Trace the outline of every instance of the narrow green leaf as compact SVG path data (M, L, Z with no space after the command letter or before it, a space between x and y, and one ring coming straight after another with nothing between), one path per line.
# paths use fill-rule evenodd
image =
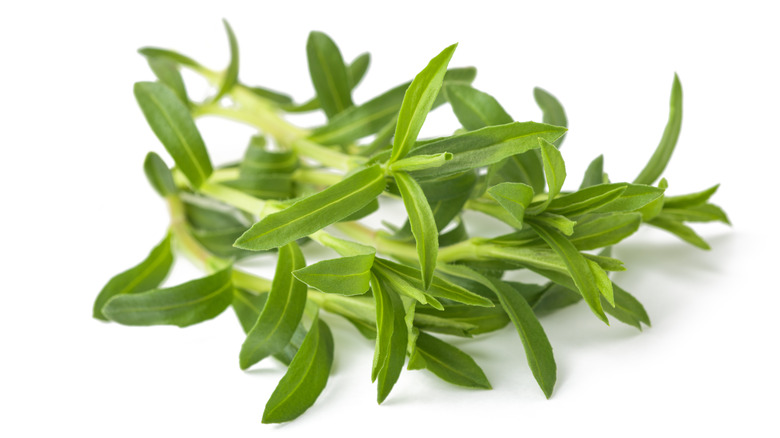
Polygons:
M535 216L534 220L538 223L542 223L549 227L557 230L567 236L572 236L576 222L571 220L564 216L550 213L548 211Z
M103 314L110 320L126 325L175 325L181 327L192 325L216 317L226 309L231 303L233 298L232 269L228 267L214 274L173 287L160 289L155 289L138 293L117 295L110 299L103 308Z
M370 270L374 260L374 254L366 254L328 260L324 260L293 272L296 278L311 286L324 292L350 296L363 294L369 290Z
M284 349L290 341L301 319L306 302L307 288L306 284L294 278L292 272L305 267L305 260L297 244L292 241L279 249L279 257L274 278L267 301L256 323L245 339L240 352L239 359L241 369L246 369L269 355L278 353Z
M162 58L167 59L177 64L189 67L198 70L202 70L203 66L191 58L171 50L151 47L145 47L138 50L140 54L148 58Z
M620 184L600 184L581 189L576 192L563 195L558 197L551 201L546 210L551 213L573 217L595 210L616 200L622 196L629 185L624 183Z
M488 185L495 185L504 182L519 183L523 183L532 187L535 193L543 193L545 189L545 179L541 159L541 155L537 149L513 155L489 167L487 178Z
M428 290L433 278L438 252L438 231L433 214L421 188L414 179L404 172L393 172L395 179L402 196L416 244L419 260L424 290Z
M387 283L372 274L371 285L376 304L377 330L376 346L372 371L372 381L378 380L377 391L378 389L377 401L381 404L389 394L397 380L405 362L408 340L408 335L403 305L397 293L389 287Z
M445 381L461 386L485 389L492 389L490 384L482 369L470 356L458 348L424 332L420 332L416 342L416 353L424 359L426 368Z
M590 216L578 221L574 229L574 233L568 238L578 250L591 250L610 246L618 243L638 230L642 220L640 214L636 213L614 213L604 215Z
M442 247L452 245L461 242L469 238L467 230L465 226L465 222L459 216L455 218L455 226L451 229L443 233L439 233L439 246ZM433 214L436 216L436 213Z
M263 293L258 295L238 289L234 289L234 298L232 302L232 306L245 333L248 333L255 325L264 307L268 297L268 293ZM289 366L295 355L300 347L307 332L301 323L299 323L288 345L281 351L272 356L287 366Z
M369 53L362 53L351 62L347 67L347 76L350 90L354 89L361 81L365 75L369 67L371 58Z
M264 87L254 86L249 86L243 85L247 90L258 96L271 102L281 106L285 105L292 104L293 100L289 95L272 90Z
M173 262L173 255L171 245L171 235L167 234L161 242L153 248L144 260L137 265L111 278L98 295L93 306L93 317L107 322L108 318L103 313L104 306L113 296L143 292L158 287L166 277Z
M648 326L651 325L650 320L642 304L634 297L629 293L614 283L612 284L615 300L615 305L611 308L605 305L605 310L620 321L633 326L641 330L641 326L640 322Z
M430 61L428 65L417 75L405 93L398 117L390 163L406 156L412 147L442 85L447 66L458 44L453 44L445 49Z
M312 406L325 387L332 367L334 346L331 332L326 323L318 318L315 318L298 351L292 360L285 374L282 378L266 404L262 419L262 423L279 423L293 420Z
M236 241L235 245L240 248L257 251L278 247L302 237L307 236L356 212L372 201L384 191L385 185L384 175L380 167L375 165L355 173L322 191L301 199L284 210L268 215L255 224Z
M402 295L413 299L423 304L429 304L440 309L444 307L431 296L427 295L422 289L422 283L419 278L412 279L399 275L391 270L382 267L381 264L376 261L380 259L375 259L375 263L371 272L398 293Z
M530 205L534 195L533 190L530 186L522 183L500 183L487 189L488 194L495 200L514 217L518 220L519 224L523 223L526 208Z
M443 86L445 96L450 103L454 113L463 127L468 130L474 130L489 126L506 124L513 122L512 118L494 98L488 94L475 89L469 85L465 84L450 83Z
M603 160L603 155L600 155L592 161L589 165L583 177L583 180L580 186L580 189L586 188L592 186L598 185L604 183Z
M720 221L730 226L730 221L724 211L718 206L711 204L704 204L695 206L680 208L663 208L662 213L665 218L675 220L682 222L703 222Z
M266 141L264 137L260 136L253 136L250 141L240 165L240 172L241 176L246 176L260 174L289 174L299 168L299 159L293 151L270 151L266 149Z
M170 195L175 195L178 191L173 178L171 171L161 158L155 152L149 152L144 162L144 171L149 182L153 188L162 198Z
M600 292L596 284L596 280L587 260L574 246L572 243L556 230L552 230L546 227L538 225L532 221L528 221L530 225L555 252L559 256L578 289L594 314L608 325L608 320L602 308L599 298Z
M595 280L595 284L602 295L613 308L615 305L615 301L612 283L607 274L599 265L598 263L590 259L586 259Z
M661 202L664 194L664 189L656 187L636 184L628 184L620 196L616 198L612 201L590 211L594 213L628 212L637 211L657 200ZM610 183L604 186L611 186ZM591 187L584 190L591 190Z
M238 81L239 63L239 54L237 41L234 33L227 20L222 19L228 38L230 50L230 62L223 76L219 90L213 100L216 102L218 101L235 86Z
M453 154L453 159L438 168L430 170L415 172L415 176L424 177L437 177L482 167L496 163L506 158L540 147L539 138L549 141L556 139L565 132L565 128L531 122L515 122L506 125L492 126L450 137L423 145L412 150L409 156L422 155L428 155L449 152Z
M452 159L452 154L448 153L440 153L442 154L428 155L422 155L404 158L390 164L389 169L394 172L401 171L410 172L440 167L441 166L448 161Z
M159 81L172 89L182 102L189 105L189 100L184 82L178 68L178 64L168 58L162 57L147 57L148 64Z
M567 127L568 123L566 115L562 105L560 103L552 94L538 87L534 88L534 97L537 104L543 112L543 117L542 121L545 123L558 126ZM555 147L559 148L566 135L562 136L554 142Z
M708 243L691 228L676 220L666 217L662 214L649 221L646 223L669 232L677 236L684 241L704 250L708 250L711 248Z
M536 315L541 316L546 315L563 308L577 303L582 300L582 296L576 291L576 286L572 285L575 291L555 283L550 283L536 299L532 305L534 311Z
M314 130L311 137L313 141L323 144L346 144L354 142L361 138L387 130L384 135L377 135L378 139L388 141L394 134L397 119L405 93L412 82L407 82L392 89L378 96L359 106L351 107L329 120L327 124ZM444 83L469 82L474 79L475 73L474 68L454 68L447 70L443 80ZM380 145L372 145L371 151L375 150ZM434 102L433 109L439 104L438 99Z
M668 208L673 209L692 207L700 206L706 203L719 187L719 184L718 184L703 191L685 195L673 196L666 196L664 200L664 209Z
M565 165L562 156L556 147L551 143L543 138L539 138L540 145L545 176L548 188L548 195L546 200L539 205L532 206L529 210L529 214L537 214L545 211L548 206L559 193L563 185L566 175Z
M508 317L501 307L478 307L460 304L452 304L440 310L423 307L418 308L415 315L415 325L423 330L445 334L470 337L470 336L495 331L505 327L509 322Z
M161 83L143 82L137 82L134 88L135 96L147 121L158 138L172 157L178 167L194 187L198 187L212 174L212 166L204 143L187 107L170 88Z
M322 32L312 31L309 36L307 43L307 56L310 74L319 102L326 115L330 118L352 106L351 88L346 67L340 51L332 39Z
M655 151L649 161L634 181L634 184L653 184L661 175L669 161L676 145L680 132L682 120L682 89L679 77L675 73L670 100L670 108L668 121L661 140Z
M546 397L550 399L557 377L557 369L551 345L541 325L529 305L523 297L509 286L499 280L492 280L495 292L508 316L515 326L524 347L529 367Z

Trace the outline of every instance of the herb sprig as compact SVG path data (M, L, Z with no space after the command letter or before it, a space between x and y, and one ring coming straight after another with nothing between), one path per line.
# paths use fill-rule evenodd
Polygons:
M553 394L557 373L553 351L538 317L583 300L598 319L609 325L610 317L640 329L651 322L641 303L609 278L609 272L625 270L621 261L611 257L611 248L646 224L665 230L704 250L710 247L687 223L729 221L724 211L708 201L719 186L691 194L668 196L662 174L675 148L682 122L682 86L674 76L668 123L656 151L633 182L610 182L601 155L591 162L577 191L563 191L567 171L560 149L565 137L567 117L559 100L537 87L533 95L543 113L542 122L516 122L494 97L472 86L476 69L448 67L457 45L446 47L413 79L359 105L351 95L367 71L370 59L367 53L346 64L336 44L325 33L311 32L305 49L316 97L298 104L286 94L240 81L238 43L226 21L231 60L224 71L214 71L183 55L160 48L141 48L157 81L136 83L134 93L145 118L176 165L170 169L156 153L149 152L143 166L149 181L168 206L171 222L165 236L139 264L111 278L95 300L93 317L126 325L192 325L214 318L231 306L247 336L237 351L242 370L272 356L289 367L265 406L263 423L292 421L311 406L326 385L334 354L334 339L326 321L334 314L344 318L376 346L370 377L377 383L377 402L385 401L403 369L426 369L454 385L491 389L488 378L473 358L435 334L472 337L514 324L534 377L547 398ZM194 119L215 115L246 123L258 129L240 162L214 167ZM381 230L370 229L359 221L378 210L380 196L400 197L407 213L406 224ZM432 139L417 138L429 111L447 103L462 126L456 133ZM515 231L496 237L468 236L463 211L474 210L508 224ZM176 286L161 287L177 254L183 254L204 270L205 276ZM278 255L273 279L261 278L240 267L240 260L272 251ZM202 101L191 101L180 72L183 67L201 75L213 85L214 95ZM299 128L286 121L283 114L322 110L328 119L322 126ZM305 248L318 244L335 250L340 257L306 265ZM544 285L503 280L505 272L523 268L546 278Z

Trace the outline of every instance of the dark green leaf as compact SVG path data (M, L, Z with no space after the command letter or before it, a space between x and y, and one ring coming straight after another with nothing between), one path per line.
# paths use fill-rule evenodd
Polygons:
M623 195L629 184L600 184L578 190L577 192L566 194L558 197L551 201L546 211L557 214L573 217L578 216L606 205L618 199Z
M670 108L668 121L661 140L654 153L646 165L634 181L634 184L653 184L661 175L669 161L676 145L679 136L682 120L682 90L679 78L675 73L670 101Z
M568 125L566 114L560 102L551 94L540 88L536 87L534 90L534 97L537 104L543 111L543 117L542 121L545 123L558 126L567 127ZM554 145L559 148L565 137L565 134L555 141Z
M393 174L402 196L416 244L419 260L424 290L428 289L431 283L435 269L438 250L438 230L431 209L419 184L405 172L394 172Z
M232 306L245 333L248 333L254 326L268 298L268 293L263 293L259 295L254 294L235 288ZM306 331L302 324L298 324L296 330L287 346L283 350L277 353L273 356L285 365L289 366L293 358L300 347L306 334Z
M499 280L493 280L494 290L500 301L502 306L515 326L523 344L529 366L537 382L547 398L551 396L557 377L557 369L550 343L541 325L526 300L512 288Z
M666 208L665 204L662 213L664 218L684 222L704 222L719 221L726 224L730 224L728 217L720 207L712 204L704 204L695 206L680 208Z
M635 232L641 223L641 215L637 213L613 213L613 214L590 216L578 221L573 234L568 238L578 250L589 250L596 249L613 245L621 241Z
M109 320L103 313L103 307L113 296L143 292L158 287L167 276L173 261L173 255L171 245L171 237L169 233L158 245L154 247L145 259L137 265L113 277L103 288L96 298L93 308L93 317L102 320Z
M377 391L378 389L377 402L381 404L389 394L397 380L403 367L407 352L408 334L403 305L399 296L387 283L372 274L371 283L376 305L376 313L377 329L376 346L372 370L372 381L378 380Z
M710 249L710 245L693 230L693 229L674 219L668 218L663 214L661 214L646 223L667 231L677 236L683 240L701 249L708 250Z
M335 43L325 33L313 31L309 36L307 43L307 56L310 74L320 104L327 117L330 118L352 106L351 90L347 70L340 52Z
M616 284L612 282L615 302L614 306L604 305L605 311L620 321L633 326L641 330L641 322L650 327L650 320L642 304L634 297Z
M615 200L605 204L597 209L591 210L591 212L598 213L623 212L629 212L639 210L655 201L662 201L664 189L656 187L633 184L628 184L625 190ZM604 186L612 186L612 184L607 184ZM592 187L584 190L592 190Z
M558 284L552 283L540 294L532 305L534 312L540 316L546 315L560 309L576 303L582 300L582 296L575 290L572 290ZM577 288L572 283L572 287Z
M515 218L517 219L519 224L523 223L526 208L530 205L534 195L533 190L530 186L522 183L500 183L487 189L488 194L494 199Z
M278 262L269 297L256 323L247 336L242 346L239 359L241 368L246 369L255 363L270 355L281 352L290 341L301 319L307 298L307 288L306 284L294 278L292 272L305 266L303 255L297 245L293 242L280 248Z
M417 75L405 93L398 117L390 163L406 156L411 149L428 114L432 107L442 85L447 66L458 44L453 44L445 49L430 61L428 65Z
M231 27L227 21L223 19L223 23L228 36L230 51L230 62L223 76L219 90L214 99L214 101L218 101L235 86L238 81L239 59L238 44L234 33Z
M137 100L150 126L180 169L194 187L198 187L212 174L212 166L204 143L187 107L170 88L163 84L148 82L135 83L134 92Z
M421 329L429 331L460 336L468 336L491 332L501 329L509 323L508 317L501 307L480 307L458 304L451 304L440 310L423 307L417 308L415 316L415 325ZM443 325L442 320L452 323Z
M511 123L513 119L493 97L488 94L475 89L469 85L465 84L445 84L443 88L446 98L450 103L456 116L465 129L470 130L474 130L489 126Z
M349 66L347 66L347 74L349 86L352 91L355 87L360 83L368 69L370 62L370 53L363 53L355 58Z
M535 205L528 209L529 214L537 214L546 210L546 209L552 201L559 193L563 185L566 175L565 165L562 156L556 147L550 142L542 138L538 139L541 149L542 161L546 180L548 188L548 195L546 200L539 205Z
M333 338L329 328L325 322L315 318L297 353L290 363L287 371L279 383L266 404L262 419L262 423L280 423L295 419L312 406L326 385L330 372L333 360Z
M225 310L231 303L233 298L232 269L228 267L214 274L173 287L160 289L155 289L138 293L117 295L110 299L103 308L103 314L110 320L126 325L174 325L183 327L202 322L217 316Z
M719 184L700 192L685 195L673 196L666 196L664 200L664 209L668 208L673 209L692 207L700 206L706 203L719 187Z
M299 166L298 158L294 152L289 150L285 151L270 151L265 149L266 142L263 136L253 136L245 152L244 157L240 165L240 172L241 176L247 176L259 174L289 174L296 170Z
M175 195L178 191L173 178L171 171L161 158L155 152L149 152L144 162L144 171L149 182L157 193L162 197L166 197L170 195Z
M363 294L369 290L370 270L374 260L374 254L365 254L322 261L293 272L295 277L312 287L327 293L331 293L350 296Z
M320 192L302 199L285 209L267 216L254 225L236 241L235 246L250 250L261 250L275 248L302 237L307 236L356 212L372 201L383 192L385 185L384 175L379 166L372 166L354 174Z
M454 346L421 331L416 342L415 354L419 355L424 361L426 368L442 379L453 384L467 387L487 389L492 388L484 373L475 361L470 356Z

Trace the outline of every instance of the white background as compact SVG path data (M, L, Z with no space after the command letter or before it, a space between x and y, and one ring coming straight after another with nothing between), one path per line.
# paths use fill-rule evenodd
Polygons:
M4 2L0 9L0 105L2 276L0 328L0 436L48 436L300 436L312 432L367 436L432 433L456 436L502 432L519 436L715 436L778 436L778 334L777 229L778 101L778 13L772 2L654 2L635 7L633 2L414 2L214 2ZM310 29L331 34L348 60L367 50L373 54L369 73L354 95L357 103L413 77L437 52L455 41L460 44L450 65L479 67L474 86L496 96L516 120L540 119L531 90L540 85L563 101L571 128L562 150L570 177L566 187L575 188L589 160L604 152L606 169L614 181L632 180L653 151L665 124L673 72L680 73L686 100L682 136L667 172L671 195L723 184L713 200L725 208L735 225L696 226L714 248L703 252L655 230L643 231L616 249L629 269L615 278L645 304L654 325L642 333L616 322L606 328L581 304L542 319L556 354L560 376L553 397L546 401L527 368L519 339L512 328L471 340L452 341L480 362L495 389L482 392L449 386L424 371L404 372L386 403L377 407L370 372L373 346L337 317L327 317L336 339L336 357L330 382L314 407L296 421L280 426L260 424L264 404L284 370L271 359L248 372L239 371L237 357L243 335L232 312L186 330L168 327L132 328L92 320L91 302L108 278L140 261L164 233L167 221L164 206L145 182L141 162L149 149L164 154L133 100L132 83L153 78L137 49L148 44L175 49L217 69L226 64L228 55L221 18L231 21L241 48L241 80L286 91L300 101L313 95L306 65L305 42ZM251 129L214 120L198 122L216 163L239 158ZM456 125L448 107L433 112L423 134L448 134ZM188 280L196 271L182 262L170 282ZM273 267L272 259L261 259L260 266Z

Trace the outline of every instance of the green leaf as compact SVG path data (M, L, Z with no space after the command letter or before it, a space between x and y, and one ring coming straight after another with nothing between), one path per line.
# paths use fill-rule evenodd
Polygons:
M488 299L462 287L438 275L434 275L430 287L425 292L431 296L450 300L473 306L492 307L493 303ZM384 277L396 276L413 286L419 289L423 287L419 270L410 266L404 265L380 258L376 258L374 265Z
M642 221L641 215L637 213L613 213L611 214L590 216L578 221L574 229L574 233L568 238L578 250L592 250L616 244L637 231Z
M537 214L545 211L554 198L559 194L566 176L565 164L561 155L557 148L551 143L543 138L539 138L539 142L541 147L542 160L548 188L548 195L546 200L539 205L532 206L529 210L529 214Z
M415 325L423 330L434 332L459 336L469 336L496 331L506 326L509 322L508 317L501 307L478 307L460 304L452 304L441 310L423 307L417 308L415 316Z
M231 303L233 298L232 268L228 267L214 274L173 287L160 289L155 289L138 293L117 295L110 299L103 308L103 313L107 318L120 324L145 326L150 325L173 325L184 327L205 321L214 318L224 311Z
M500 183L487 189L488 194L494 199L515 218L518 220L519 224L523 223L526 208L530 205L534 195L533 190L530 186L522 183Z
M362 53L351 62L347 67L347 76L350 90L354 89L361 81L365 75L370 64L370 53Z
M557 368L550 343L541 325L526 300L512 288L499 280L492 280L495 292L508 316L515 326L523 344L529 366L537 382L547 398L551 397L557 376Z
M321 261L293 272L296 278L311 286L324 292L350 296L363 294L369 290L370 270L374 260L374 253Z
M573 217L595 210L616 200L622 196L629 185L624 183L622 184L600 184L581 189L576 192L563 195L558 197L551 201L546 210L551 213Z
M163 58L171 61L179 65L187 66L196 70L202 70L203 66L191 58L174 51L159 48L149 47L145 47L138 50L140 54L148 58Z
M661 200L664 194L664 189L656 187L643 185L632 184L628 184L619 197L612 201L590 211L594 213L629 212L639 210L655 201ZM610 183L604 186L611 186ZM591 188L584 190L591 190Z
M385 185L384 175L380 167L375 165L355 173L322 191L301 199L284 210L268 215L255 224L236 241L235 245L240 248L257 251L278 247L302 237L307 236L356 212L372 201L384 191Z
M655 151L649 161L634 181L634 184L645 184L649 185L653 183L660 177L669 161L676 145L680 132L682 120L682 90L679 78L675 73L671 95L669 117L661 140Z
M402 196L416 244L419 260L424 290L428 289L431 283L435 269L438 252L438 230L431 209L419 184L405 172L393 172L395 179Z
M298 351L292 360L285 374L282 378L266 404L262 419L262 423L279 423L293 420L312 406L325 387L332 367L334 346L331 332L326 323L318 318L315 318Z
M601 268L597 262L586 257L587 262L590 267L592 273L595 280L595 284L601 294L613 308L615 305L614 294L611 281L605 271Z
M265 305L268 297L268 293L263 293L258 295L238 289L234 289L234 298L232 304L234 310L245 333L248 333L254 326ZM289 343L283 350L278 353L274 354L274 358L286 365L289 366L295 355L300 347L307 332L301 323L299 323Z
M275 199L282 200L289 199L293 196L294 192L293 180L291 174L267 174L256 173L242 175L237 179L220 182L222 185L233 188L252 196L261 199Z
M513 122L512 117L500 105L495 98L466 84L445 84L443 88L445 96L450 103L454 113L464 128L468 130L474 130L489 126L506 124Z
M708 243L691 228L676 220L666 217L663 213L649 221L646 223L669 232L675 235L684 241L689 243L701 249L706 250L712 249L711 248Z
M605 306L604 309L611 315L620 321L641 330L641 323L651 326L650 320L642 304L634 297L616 284L612 283L615 302L614 306Z
M278 105L285 105L290 104L293 102L292 98L288 95L264 87L254 86L248 86L244 85L244 87L250 92L260 97Z
M177 165L194 187L198 187L212 174L212 166L204 143L187 107L170 88L163 84L150 82L137 82L134 88L134 94L148 123Z
M412 147L442 85L447 66L458 44L453 44L445 49L430 61L428 65L417 75L405 93L398 117L390 163L406 156Z
M590 163L584 175L583 180L579 188L582 189L592 186L598 185L604 183L603 160L603 155L600 155Z
M234 33L231 27L227 21L223 19L223 23L228 36L230 51L230 62L223 76L219 90L213 100L217 102L238 83L239 59L238 44Z
M171 245L171 235L167 234L165 238L157 245L151 251L145 259L137 265L111 278L96 297L93 308L93 317L107 322L108 318L103 313L104 306L113 297L124 294L131 294L146 291L158 287L166 277L173 262L173 255Z
M290 341L301 319L306 302L307 294L307 288L306 284L294 278L292 272L305 266L305 261L298 245L293 242L279 248L279 257L274 278L268 298L262 312L243 343L239 357L241 369L246 369L266 357L281 352Z
M166 197L170 195L175 195L178 191L173 178L171 171L161 158L155 152L149 152L144 162L144 171L149 182L155 191L162 197Z
M572 236L576 222L571 220L564 216L554 214L547 212L545 212L535 216L534 220L538 223L543 223L544 225L557 230L567 236Z
M408 340L408 334L403 305L399 296L388 284L372 274L371 284L376 306L377 335L375 352L372 370L372 382L378 380L377 391L378 389L377 402L381 404L389 394L397 380L405 362Z
M719 184L718 184L703 191L685 195L673 196L666 196L664 200L664 209L677 209L700 206L706 203L719 187Z
M576 249L572 243L556 230L550 229L543 225L539 225L529 220L530 225L555 252L560 258L581 294L595 315L607 324L609 323L603 310L599 298L600 291L596 284L596 279L590 266L587 259Z
M415 354L419 355L424 361L426 368L445 381L461 386L485 389L492 389L490 384L482 369L470 356L454 346L424 332L420 332L416 342Z
M437 177L482 167L496 163L508 157L540 147L539 138L549 141L556 139L565 132L565 128L531 122L515 122L510 124L488 127L425 144L412 150L409 156L422 155L429 155L447 152L453 153L453 159L436 169L415 172L415 177Z
M148 64L159 81L172 89L182 102L189 105L189 101L185 85L182 77L178 69L178 64L167 58L163 57L148 57L147 60Z
M550 93L538 87L534 88L534 97L537 104L543 112L543 117L542 121L545 123L558 126L567 127L568 125L567 117L563 108L559 101ZM554 142L555 147L559 148L566 135L562 136Z
M513 155L489 167L487 177L488 185L495 185L504 182L519 183L523 183L532 187L535 193L543 193L545 189L545 179L541 159L541 155L537 149Z
M536 315L543 316L565 307L572 305L582 300L582 296L576 291L576 286L572 285L575 290L570 289L554 283L550 283L534 301L531 305ZM610 310L605 307L605 310Z
M706 204L689 207L681 208L663 208L662 213L665 218L683 222L703 222L720 221L730 226L730 222L724 211L718 206L711 204Z
M309 36L307 43L307 56L310 74L319 102L326 115L330 118L352 106L351 90L347 70L340 52L334 41L322 32L312 31Z
M299 168L299 161L297 156L292 150L280 151L270 151L266 149L266 141L264 137L260 136L253 136L244 154L244 157L240 165L240 176L249 176L259 174L290 174Z
M434 168L439 167L453 158L452 154L448 153L440 153L442 154L428 155L422 155L404 158L390 164L389 169L394 172L401 171L409 172Z

